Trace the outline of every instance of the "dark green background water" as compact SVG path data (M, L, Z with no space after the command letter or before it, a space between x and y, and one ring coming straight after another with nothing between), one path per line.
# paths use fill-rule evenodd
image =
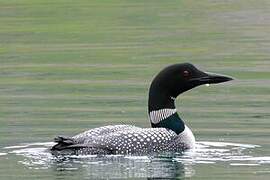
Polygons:
M192 177L192 179L270 179L269 155L270 111L270 0L239 0L231 1L199 0L176 0L172 1L152 0L146 1L94 0L59 0L55 1L29 0L0 0L0 156L0 179L87 179L95 177L114 177L112 176L101 176L112 170L117 173L117 177L151 177L157 172L174 177ZM139 165L131 161L112 162L94 166L75 165L76 169L62 169L53 168L50 162L46 168L36 165L31 169L25 162L31 162L31 158L13 153L3 147L20 145L24 143L49 142L58 134L72 135L91 128L111 124L132 124L143 127L149 127L147 116L147 97L149 85L154 75L162 68L171 63L190 62L205 70L233 76L236 80L232 82L208 87L200 87L185 94L177 100L178 111L192 129L198 141L217 141L259 145L260 147L246 149L242 152L237 152L242 156L261 157L262 161L255 160L249 165L233 165L230 159L223 161L213 160L215 156L226 158L226 154L222 153L211 156L213 163L192 163L188 165L171 161L167 163L139 161ZM227 147L230 153L233 154L233 147ZM127 168L131 168L129 176L126 174ZM108 168L110 163L117 169ZM74 162L67 162L73 168ZM137 174L148 167L150 169Z

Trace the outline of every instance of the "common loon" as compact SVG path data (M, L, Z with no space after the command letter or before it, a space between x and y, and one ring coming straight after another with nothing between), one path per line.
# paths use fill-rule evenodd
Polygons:
M170 152L181 152L187 149L193 148L195 144L195 139L193 134L190 129L186 126L183 120L178 115L175 105L175 100L178 95L199 85L220 83L232 80L231 77L203 72L199 70L193 65L189 63L173 64L165 68L155 76L152 82L149 90L148 109L149 117L152 128L142 128L131 125L110 125L92 129L71 137L64 137L60 136L55 138L56 145L51 148L52 154L80 154L84 155L93 154L144 154Z

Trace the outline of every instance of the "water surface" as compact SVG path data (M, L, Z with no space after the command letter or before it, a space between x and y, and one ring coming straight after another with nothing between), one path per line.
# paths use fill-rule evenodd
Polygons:
M104 179L111 178L185 178L194 176L197 170L197 166L205 166L209 168L222 166L224 167L233 169L234 166L239 167L248 167L264 169L266 170L270 163L270 156L263 156L259 157L254 155L254 151L261 148L260 146L251 144L245 144L222 142L210 142L202 141L196 143L196 148L179 154L160 154L149 156L135 156L113 155L100 156L94 155L72 156L60 156L56 157L50 154L49 148L55 143L35 143L4 147L0 156L3 156L7 158L10 156L16 156L17 161L20 166L24 166L29 171L33 170L40 171L55 172L52 174L47 175L55 179L55 173L57 174L62 173L64 178L69 178L70 174L74 172L74 175L78 174L80 178L86 179L91 178L95 179L100 178ZM267 170L263 173L268 173Z

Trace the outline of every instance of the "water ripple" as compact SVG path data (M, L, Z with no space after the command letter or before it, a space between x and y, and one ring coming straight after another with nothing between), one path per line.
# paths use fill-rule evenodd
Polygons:
M51 169L57 171L79 171L89 177L95 178L96 177L108 178L110 177L117 178L142 177L140 178L151 177L190 177L194 175L194 164L207 164L226 163L231 166L258 166L266 164L270 164L270 156L259 156L261 157L252 156L252 149L259 148L261 146L250 144L244 144L224 142L213 142L201 141L196 143L196 148L180 154L166 154L151 156L135 156L113 155L102 156L92 155L87 155L58 157L52 156L48 148L55 144L50 142L23 144L1 148L3 152L0 152L0 156L14 155L22 158L18 162L30 169Z

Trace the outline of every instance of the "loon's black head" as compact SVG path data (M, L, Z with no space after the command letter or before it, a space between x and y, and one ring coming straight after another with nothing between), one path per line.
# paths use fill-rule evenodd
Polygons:
M175 105L175 99L178 95L195 87L200 85L207 84L211 84L220 83L232 80L232 78L227 76L208 73L199 70L193 65L189 63L185 63L181 64L176 64L169 66L165 68L160 72L157 75L152 82L150 87L149 94L148 106L149 116L151 122L151 126L155 128L160 127L167 128L172 130L178 134L184 131L185 127L184 123L179 116L176 110Z
M207 84L213 84L220 83L232 80L232 78L227 76L209 73L204 72L198 69L193 65L189 63L183 63L181 64L175 64L167 67L157 74L152 83L150 87L149 96L149 111L161 109L166 108L175 108L174 103L174 99L180 94L191 89L200 85Z

